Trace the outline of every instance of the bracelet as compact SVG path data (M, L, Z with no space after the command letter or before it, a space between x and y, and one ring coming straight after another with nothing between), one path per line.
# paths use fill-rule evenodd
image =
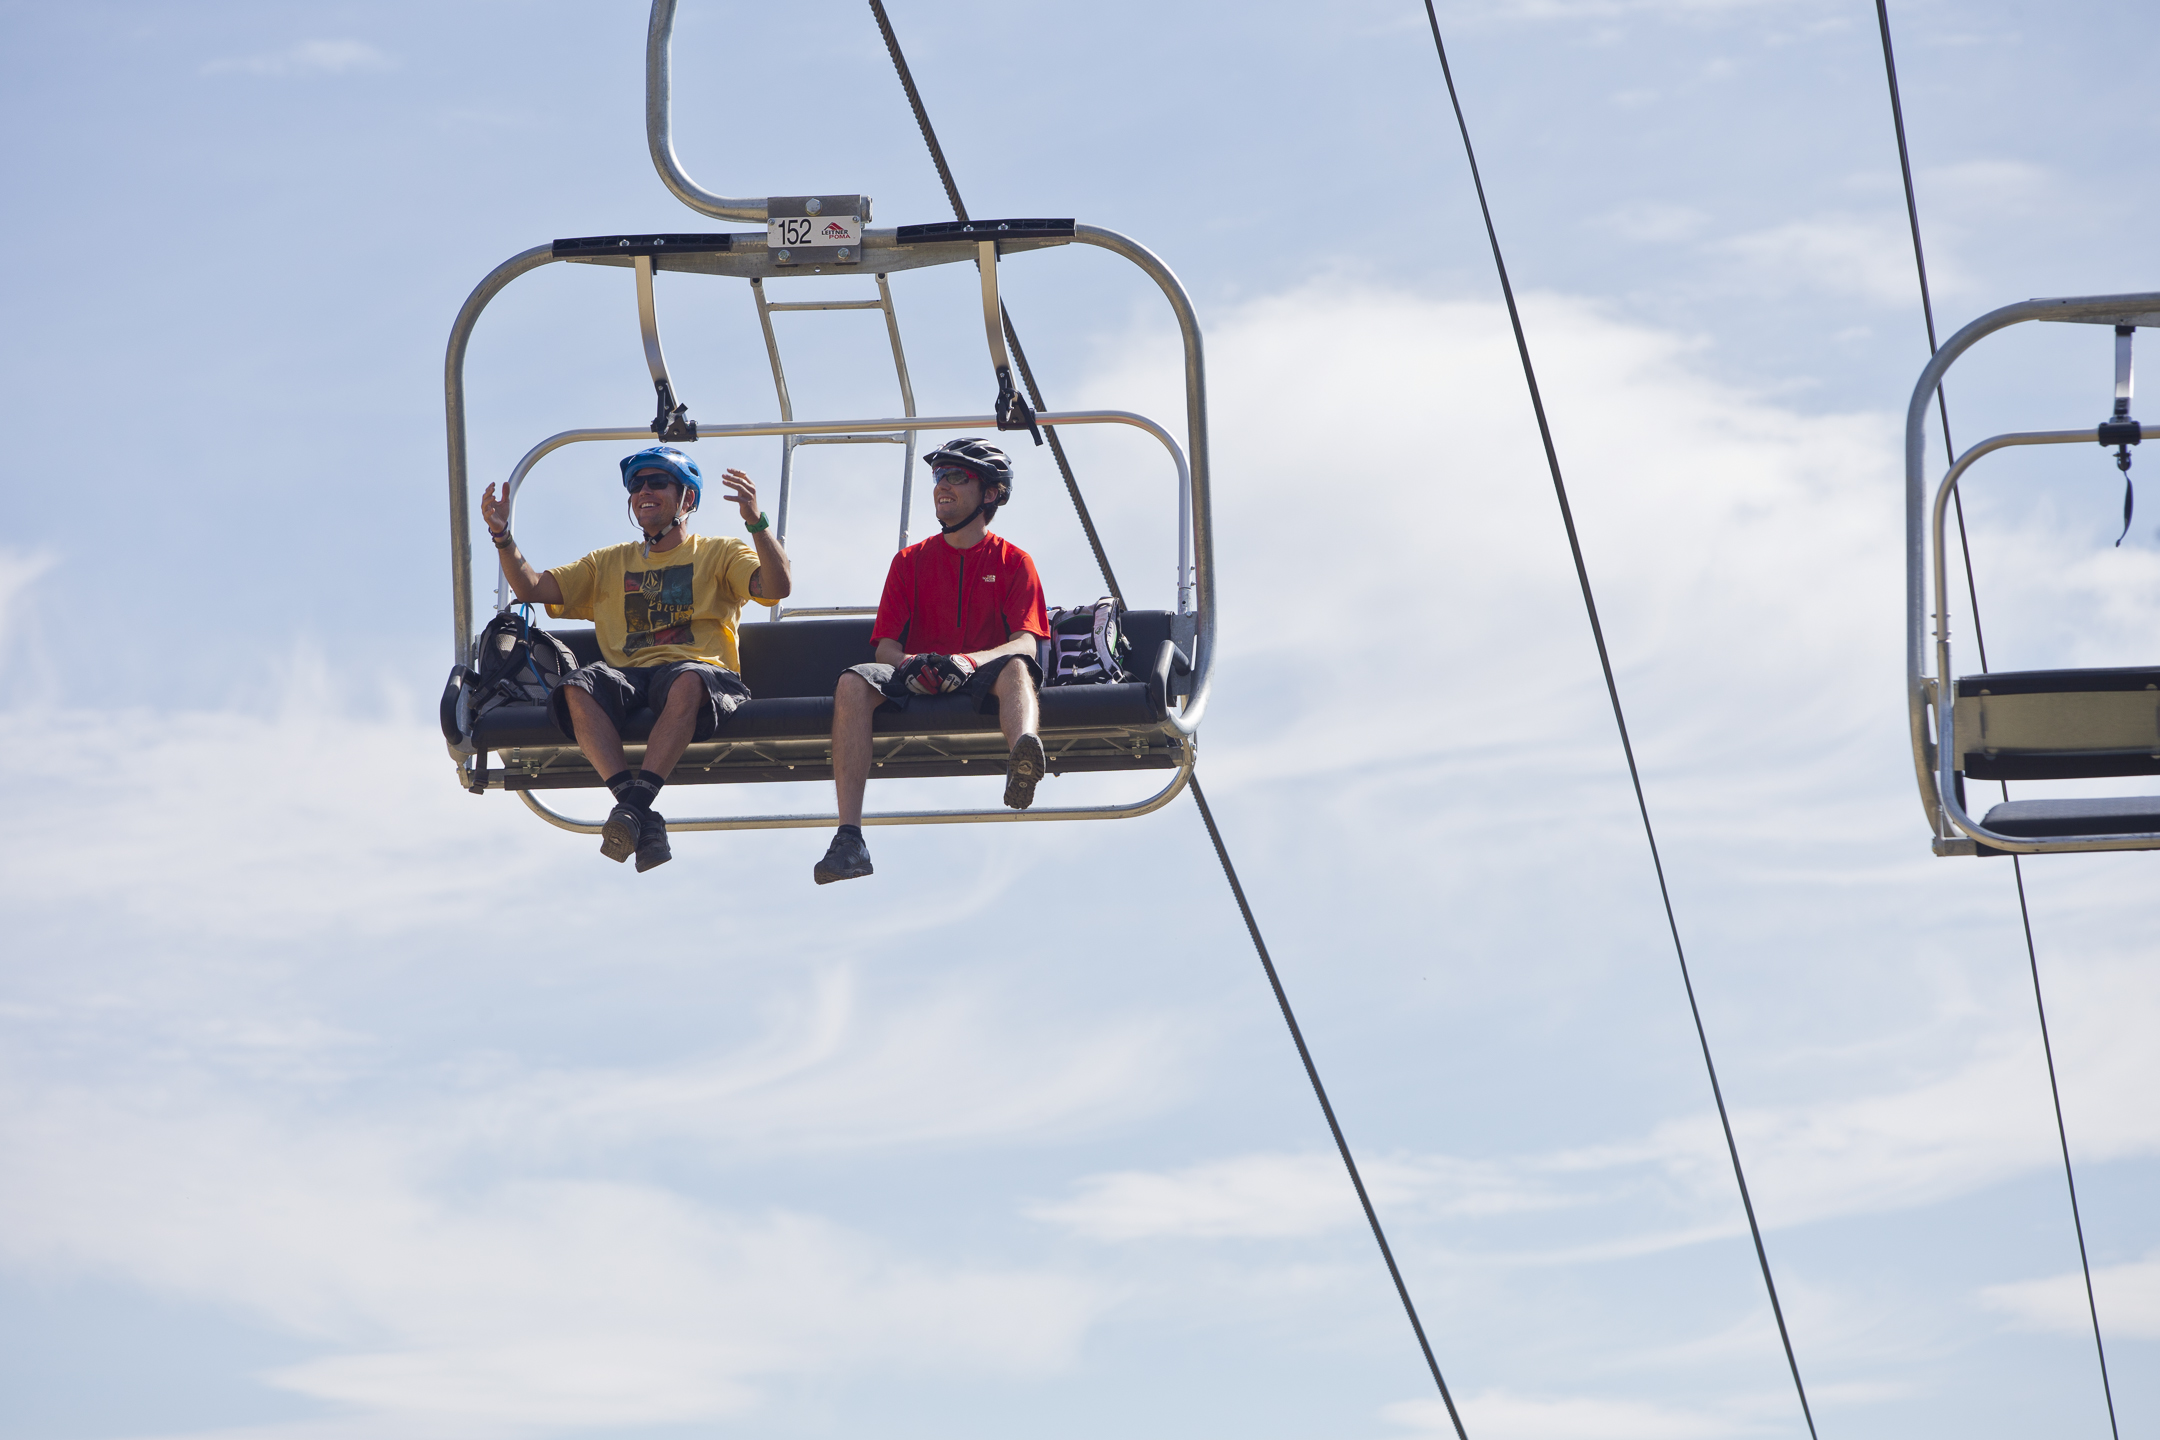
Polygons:
M499 532L491 530L489 532L494 545L498 550L509 548L513 542L507 528Z
M770 521L765 512L760 511L755 522L746 524L746 532L752 535L758 535L770 527Z

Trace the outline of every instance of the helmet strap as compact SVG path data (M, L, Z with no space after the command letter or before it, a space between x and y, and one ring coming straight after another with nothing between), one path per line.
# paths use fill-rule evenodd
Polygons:
M950 535L969 526L981 515L985 507L985 503L979 500L977 505L965 518L954 524L941 526L941 532L945 535Z
M689 494L685 486L678 495L678 509L671 522L656 533L645 533L641 523L639 528L644 538L641 547L641 557L650 558L653 545L673 531L683 526L690 512L682 507ZM632 510L633 523L638 523Z

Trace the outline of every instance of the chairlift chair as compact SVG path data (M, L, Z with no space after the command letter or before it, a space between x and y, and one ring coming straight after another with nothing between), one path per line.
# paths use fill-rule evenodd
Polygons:
M1174 799L1190 777L1213 664L1215 601L1202 338L1188 295L1164 262L1125 235L1068 219L970 220L872 228L870 199L856 194L735 199L706 192L683 173L671 143L669 50L676 0L655 0L647 35L647 141L663 183L692 209L717 220L764 223L763 232L628 234L554 240L517 254L488 273L465 302L450 333L445 372L454 629L453 669L442 703L443 733L465 789L510 791L551 825L596 834L601 822L577 820L545 803L547 791L602 788L601 778L540 705L498 707L473 722L461 702L463 681L477 663L464 376L466 346L483 311L515 279L552 263L630 268L635 276L639 324L657 403L652 424L564 430L539 441L512 468L506 486L512 509L535 463L562 447L600 442L619 446L776 436L782 445L776 532L785 542L796 448L824 444L895 444L903 450L897 549L908 545L913 462L921 435L1119 424L1146 432L1164 448L1176 475L1177 566L1174 609L1127 609L1123 620L1137 674L1125 684L1045 687L1039 727L1051 774L1148 770L1172 772L1152 795L1119 804L870 812L866 825L1125 818L1150 813ZM1013 380L997 286L1002 261L1073 244L1093 245L1129 259L1164 292L1181 331L1186 393L1185 444L1152 419L1119 409L1033 413ZM670 785L829 780L833 687L846 667L870 659L874 605L773 609L769 622L737 626L742 673L755 698L734 713L711 740L687 749ZM711 424L694 420L675 391L660 340L653 276L661 271L746 279L755 302L778 397L779 421ZM976 261L997 398L990 414L918 416L888 277L908 269ZM797 419L772 318L781 312L876 308L885 315L903 413L873 418ZM1002 773L1006 749L996 721L951 695L875 717L872 778L943 777ZM854 279L873 277L878 294L776 304L763 287L770 277ZM671 817L671 832L831 825L832 813ZM555 630L583 664L600 658L593 629ZM635 765L654 716L634 716L622 735ZM496 589L497 613L513 603L505 579Z
M2160 293L2036 299L2002 307L1970 323L1944 344L1924 370L1911 398L1906 425L1907 623L1908 708L1917 779L1937 855L2031 854L2160 848L2160 796L2003 801L1975 820L1968 808L1966 781L2029 781L2160 775L2160 666L1988 672L1958 676L1951 666L1945 513L1970 467L1983 457L2013 446L2097 443L2114 448L2127 474L2130 447L2159 432L2130 418L2134 329L2160 324ZM1956 456L1927 502L1925 467L1927 411L1950 365L1984 336L2028 320L2113 326L2116 333L2116 388L2113 414L2097 428L1998 434ZM1928 673L1927 621L1934 615L1933 672Z

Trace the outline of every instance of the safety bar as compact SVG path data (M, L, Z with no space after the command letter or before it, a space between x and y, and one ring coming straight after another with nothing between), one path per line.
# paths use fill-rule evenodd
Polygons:
M982 822L1036 822L1133 818L1155 812L1175 799L1190 780L1196 761L1196 742L1189 737L1183 742L1181 763L1165 786L1146 798L1132 804L1062 807L953 809L865 813L861 823L871 826ZM838 825L838 813L824 814L774 814L736 817L703 817L685 820L668 819L669 833L779 828L823 828ZM599 834L604 821L579 821L549 807L531 789L516 792L536 814L558 828L581 834Z
M1943 816L1965 835L1989 847L2019 853L2041 853L2152 848L2160 842L2160 832L2081 837L2053 837L2038 840L1995 832L1972 818L1959 799L1955 779L1960 751L1955 734L1955 703L1949 634L1946 530L1948 505L1969 468L1983 456L2008 447L2059 444L2095 444L2095 431L2091 428L2067 431L2017 432L1992 437L1964 451L1938 485L1932 504L1933 595L1937 620L1935 650L1936 682L1931 688L1935 720L1936 788ZM2160 438L2160 427L2142 427L2142 438Z
M1186 449L1178 453L1180 470L1178 611L1173 621L1173 638L1192 647L1192 690L1182 711L1180 728L1197 727L1210 695L1216 639L1216 571L1212 539L1211 446L1208 433L1203 340L1190 299L1174 273L1152 252L1120 233L1076 223L1070 241L1105 248L1131 261L1158 285L1179 323L1186 383ZM466 663L473 635L473 561L470 528L469 458L463 368L471 336L488 304L514 279L559 259L550 245L540 245L510 257L481 280L459 311L446 348L444 383L453 594L453 665ZM934 424L910 417L901 420L859 421L804 427L799 431L936 428ZM776 427L700 426L701 436L783 433ZM920 263L946 263L970 257L973 246L954 246L950 253ZM971 417L956 423L972 429L995 423L991 417ZM648 430L614 432L611 438L637 439L649 435ZM1915 544L1919 543L1919 499L1913 501ZM1084 415L1070 415L1065 423L1093 423ZM2153 296L2150 308L2160 312L2160 296Z
M1925 467L1928 407L1954 361L1985 336L2019 323L2034 321L2121 325L2160 325L2160 291L2105 296L2038 298L2001 307L1970 322L1943 344L1923 370L1909 402L1905 430L1906 587L1906 697L1918 788L1932 833L1941 839L1944 810L1936 776L1935 747L1928 738L1928 720L1934 689L1950 679L1931 680L1925 673L1928 536ZM2081 440L2096 441L2096 431L2078 432Z

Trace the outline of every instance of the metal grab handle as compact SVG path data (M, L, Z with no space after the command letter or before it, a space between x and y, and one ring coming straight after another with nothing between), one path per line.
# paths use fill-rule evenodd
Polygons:
M646 129L649 148L655 167L668 190L693 210L719 220L763 223L768 217L768 201L764 198L730 198L705 190L685 175L675 153L671 132L671 77L670 50L677 0L654 0L649 23L646 57Z

